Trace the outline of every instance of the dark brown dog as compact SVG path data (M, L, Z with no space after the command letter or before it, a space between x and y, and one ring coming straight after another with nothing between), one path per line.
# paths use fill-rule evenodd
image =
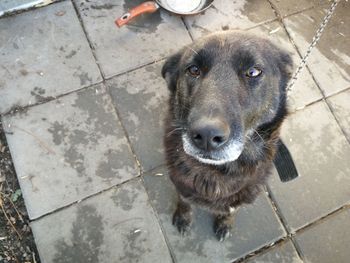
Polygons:
M163 67L162 72L170 90L169 111L165 123L166 130L164 139L167 162L171 180L175 185L179 195L178 205L173 217L173 223L182 234L190 228L192 214L190 203L196 204L209 210L216 216L214 228L217 238L221 241L227 237L234 220L234 213L241 204L254 202L269 173L278 143L280 127L287 113L286 106L286 88L292 66L292 61L290 55L265 39L237 31L226 31L207 36L182 49L167 60Z

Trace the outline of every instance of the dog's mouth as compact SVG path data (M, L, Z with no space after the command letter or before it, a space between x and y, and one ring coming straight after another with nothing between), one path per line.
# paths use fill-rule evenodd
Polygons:
M217 165L222 165L226 163L232 162L238 159L242 152L244 147L244 141L239 139L237 140L232 139L225 144L224 146L217 150L208 152L203 150L199 149L195 146L193 144L186 133L183 133L182 137L183 147L185 153L193 157L199 161L206 164Z

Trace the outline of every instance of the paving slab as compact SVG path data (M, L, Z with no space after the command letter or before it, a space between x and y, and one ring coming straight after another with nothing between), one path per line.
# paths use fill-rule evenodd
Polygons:
M330 2L329 0L296 0L292 1L288 0L270 0L271 2L278 11L282 16L285 16L299 12L318 6L322 4L326 4Z
M274 247L266 252L264 252L261 254L245 262L250 263L301 263L303 262L300 258L296 250L291 241L287 241Z
M274 242L285 236L285 232L265 194L261 194L253 205L248 205L241 208L237 215L234 229L232 235L224 242L219 242L216 238L213 231L213 221L211 216L206 212L202 210L196 209L194 215L194 220L190 235L183 237L179 234L177 230L172 224L172 215L176 206L176 194L173 186L167 175L166 168L162 167L144 176L144 182L152 204L159 216L170 249L176 262L231 262L256 250L264 246Z
M291 152L301 177L283 184L275 175L270 178L269 185L272 195L289 231L294 232L302 227L311 223L350 202L349 190L350 186L350 168L349 163L350 147L333 116L324 102L318 102L288 117L282 128L282 138Z
M302 108L311 103L321 99L322 95L319 89L308 70L304 69L295 82L295 84L289 94L288 101L288 106L290 111L294 111L298 109ZM273 23L264 24L248 31L265 36L280 47L284 49L291 54L294 64L294 68L293 73L299 64L301 60L295 48L290 41L286 31L281 23L277 22L271 22Z
M211 7L204 12L196 16L190 16L185 18L186 24L187 24L192 36L195 38L208 34L208 33L222 30L235 29L245 29L253 27L262 23L276 19L276 17L268 1L264 0L242 0L238 1L224 0L219 1L215 1Z
M348 140L349 142L350 140L350 90L348 90L336 95L331 97L327 100L330 102L333 112L338 120L340 125L345 133Z
M349 230L350 228L350 209L348 208L336 214L331 216L307 229L301 233L296 235L295 239L300 250L306 262L330 263L329 262L345 263L349 262L350 254L349 246L350 242Z
M149 202L144 188L141 181L132 181L97 195L82 202L33 222L31 225L42 262L63 263L94 263L98 262L115 263L123 262L168 263L172 261L158 222Z
M123 124L126 129L133 148L141 164L144 171L147 171L165 163L163 147L163 120L167 111L167 106L168 90L165 82L161 76L161 68L164 62L153 64L132 72L114 78L108 81L107 84L117 108Z
M30 219L33 219L103 190L136 176L139 174L136 164L116 114L110 97L106 93L106 88L101 84L91 88L65 96L57 100L33 107L25 113L3 117L3 124L7 135L7 139Z
M341 1L338 6L335 13L323 34L321 39L317 45L313 50L308 61L308 65L317 83L324 92L326 96L330 95L350 87L350 59L349 55L350 51L350 27L348 26L350 23L350 2L346 1ZM303 55L304 55L330 5L318 7L293 16L288 17L284 19L286 27L292 38Z
M108 77L128 71L163 58L169 55L180 47L192 41L180 17L171 15L164 10L160 10L152 14L148 14L134 20L131 24L118 29L114 23L115 19L125 13L131 8L145 1L142 0L126 0L122 1L106 0L95 0L91 1L79 0L76 3L90 40L102 69L104 76Z
M29 105L79 89L101 81L101 76L82 28L70 1L66 1L14 16L2 18L0 24L0 113L4 113L15 107Z

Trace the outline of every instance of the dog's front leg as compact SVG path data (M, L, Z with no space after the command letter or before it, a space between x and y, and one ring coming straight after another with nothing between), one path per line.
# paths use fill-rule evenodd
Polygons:
M228 238L230 234L230 230L232 229L234 222L235 216L237 209L238 208L230 207L228 212L224 214L216 214L215 216L214 226L214 230L215 234L220 242L221 242Z
M173 215L173 225L177 227L178 231L183 235L187 233L189 231L192 221L192 209L189 203L185 201L183 197L179 194L178 195L178 201L176 210Z

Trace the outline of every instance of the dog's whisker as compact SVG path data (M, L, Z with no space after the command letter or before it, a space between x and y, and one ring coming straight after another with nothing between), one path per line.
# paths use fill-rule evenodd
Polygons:
M256 129L252 128L252 130L263 142L264 140L263 138Z
M245 137L247 139L256 146L256 150L259 151L259 154L263 154L263 150L270 150L274 147L270 147L272 146L266 144L264 139L263 138L259 133L257 130L252 128L251 130L261 139L262 144L259 144L258 146L258 141L254 140L249 134L246 134Z
M185 129L181 127L178 128L176 128L167 133L166 137L167 136L168 137L175 133L175 132L179 131L183 131Z

